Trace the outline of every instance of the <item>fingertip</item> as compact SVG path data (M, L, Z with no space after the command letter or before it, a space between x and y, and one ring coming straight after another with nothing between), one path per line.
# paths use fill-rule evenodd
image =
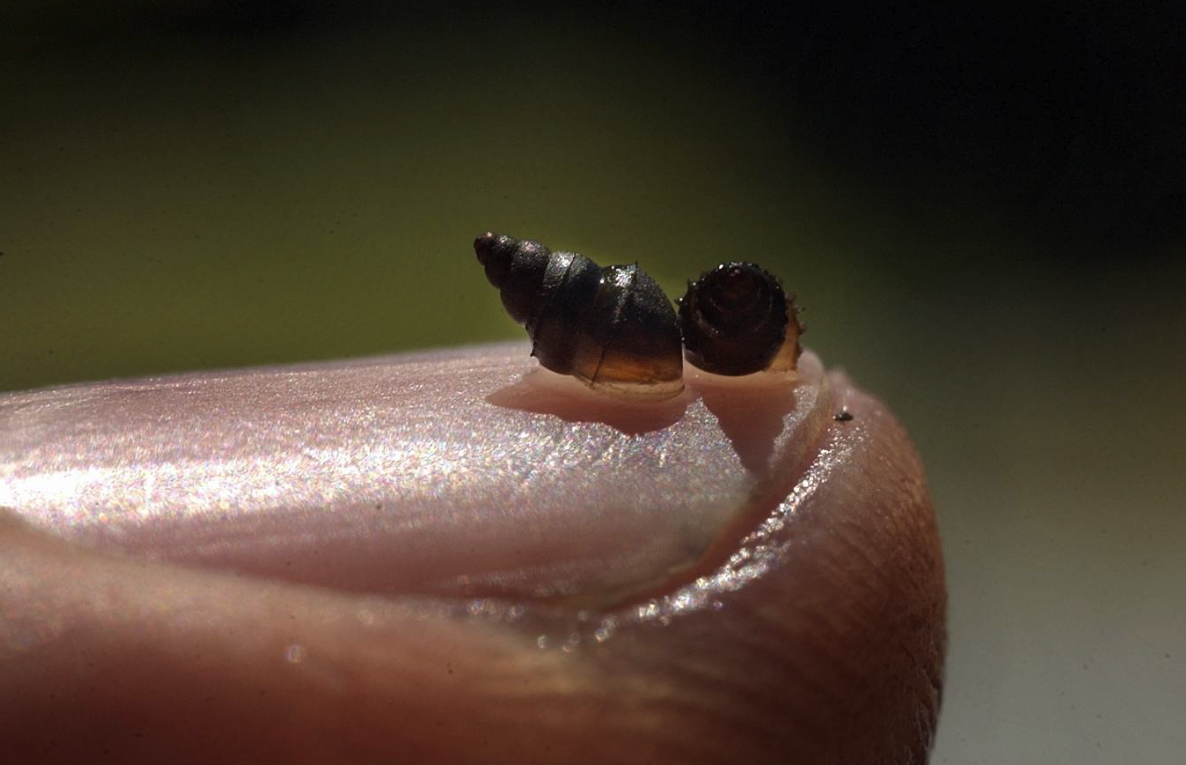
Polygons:
M631 433L587 417L589 409L508 408L486 400L493 388L522 383L508 348L468 351L402 368L401 375L437 397L475 407L458 446L472 444L475 426L505 452L508 434L528 432L535 480L552 480L564 465L546 461L557 444L587 444L592 466L619 459L600 474L581 467L568 483L533 485L530 496L550 492L549 507L523 505L489 488L448 495L449 484L423 481L413 502L383 507L429 523L435 498L484 495L490 523L481 534L519 530L487 548L496 552L515 542L519 565L526 550L565 551L564 561L583 555L576 598L504 574L484 591L474 569L436 590L414 577L378 596L334 578L284 582L285 569L189 568L71 546L0 514L0 601L8 620L7 651L19 645L21 661L0 672L1 721L19 726L25 762L77 761L107 745L126 762L284 759L293 763L333 760L435 762L734 762L868 763L925 761L937 718L946 638L942 555L921 461L890 411L836 372L798 392L795 407L762 404L787 395L787 387L753 380L720 388L695 383L675 422ZM454 458L445 416L411 394L385 392L380 400L419 412L412 447L423 480L427 454ZM691 523L688 496L719 501L720 481L693 482L711 459L739 480L729 514ZM420 552L455 550L454 562L496 561L473 552L474 529L448 521L418 542ZM601 500L642 496L645 524L619 534L591 538L590 528L622 528L596 512ZM324 381L353 402L388 372L371 367ZM255 378L250 405L258 410L270 394L283 403L287 387ZM319 542L311 562L351 549L377 556L383 545L335 547ZM535 577L556 577L556 559L536 559ZM359 530L382 531L369 501ZM591 548L635 552L612 563ZM383 441L370 438L357 453L373 455ZM354 505L344 502L330 518L348 519ZM53 741L68 742L71 757L54 755ZM311 512L292 517L294 523L327 520ZM808 354L801 371L809 376L819 363ZM512 471L496 486L522 486ZM193 529L210 531L207 508ZM382 573L381 555L363 568ZM647 468L622 484L623 470ZM165 539L186 540L184 524ZM276 537L254 539L266 552Z

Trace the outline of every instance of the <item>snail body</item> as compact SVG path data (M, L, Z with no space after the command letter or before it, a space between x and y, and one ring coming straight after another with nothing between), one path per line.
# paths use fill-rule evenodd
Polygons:
M687 360L699 369L719 375L738 376L764 371L794 371L800 352L799 337L805 328L799 322L793 298L789 299L777 278L756 264L740 262L722 263L689 284L687 293L678 301L680 324Z
M681 337L675 310L659 286L636 265L599 266L585 256L570 252L553 252L540 243L487 232L475 240L474 249L490 283L499 289L503 304L511 318L525 327L533 343L532 354L548 370L575 377L597 390L639 399L661 400L677 395L683 390Z

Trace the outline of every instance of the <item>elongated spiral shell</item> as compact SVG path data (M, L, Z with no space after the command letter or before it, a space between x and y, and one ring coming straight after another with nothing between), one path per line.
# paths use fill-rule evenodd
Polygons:
M574 376L597 390L637 398L660 400L675 396L683 390L681 339L674 307L656 283L636 265L601 267L582 255L570 252L553 252L540 243L487 232L475 240L474 249L490 283L500 290L502 302L512 319L525 326L534 346L532 352L542 366L555 372Z
M679 317L687 361L702 370L721 375L738 376L766 370L780 371L793 370L801 352L799 337L803 330L792 299L788 299L778 279L761 267L751 263L724 263L705 273L695 282L689 282L688 292L679 301Z

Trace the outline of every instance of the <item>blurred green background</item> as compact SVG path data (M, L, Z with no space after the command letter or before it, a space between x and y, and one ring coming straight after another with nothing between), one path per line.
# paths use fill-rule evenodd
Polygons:
M473 258L471 239L488 228L583 252L603 263L637 261L675 296L686 279L724 259L754 259L782 276L808 311L806 344L890 402L913 434L927 464L947 549L951 595L951 652L936 763L1179 763L1186 748L1181 716L1186 706L1186 313L1186 56L1179 43L1186 19L1176 8L1038 6L1019 16L900 9L850 16L763 3L574 4L235 2L121 0L91 4L8 0L0 9L0 390L191 369L334 358L519 337Z

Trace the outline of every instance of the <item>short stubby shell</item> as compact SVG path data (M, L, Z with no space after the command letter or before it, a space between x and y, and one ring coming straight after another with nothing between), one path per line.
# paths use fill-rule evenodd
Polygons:
M778 279L756 264L740 262L723 263L689 284L688 291L679 302L679 318L687 360L699 369L716 374L732 376L746 375L765 370L783 371L793 369L801 352L798 341L802 331L792 301L788 299Z

